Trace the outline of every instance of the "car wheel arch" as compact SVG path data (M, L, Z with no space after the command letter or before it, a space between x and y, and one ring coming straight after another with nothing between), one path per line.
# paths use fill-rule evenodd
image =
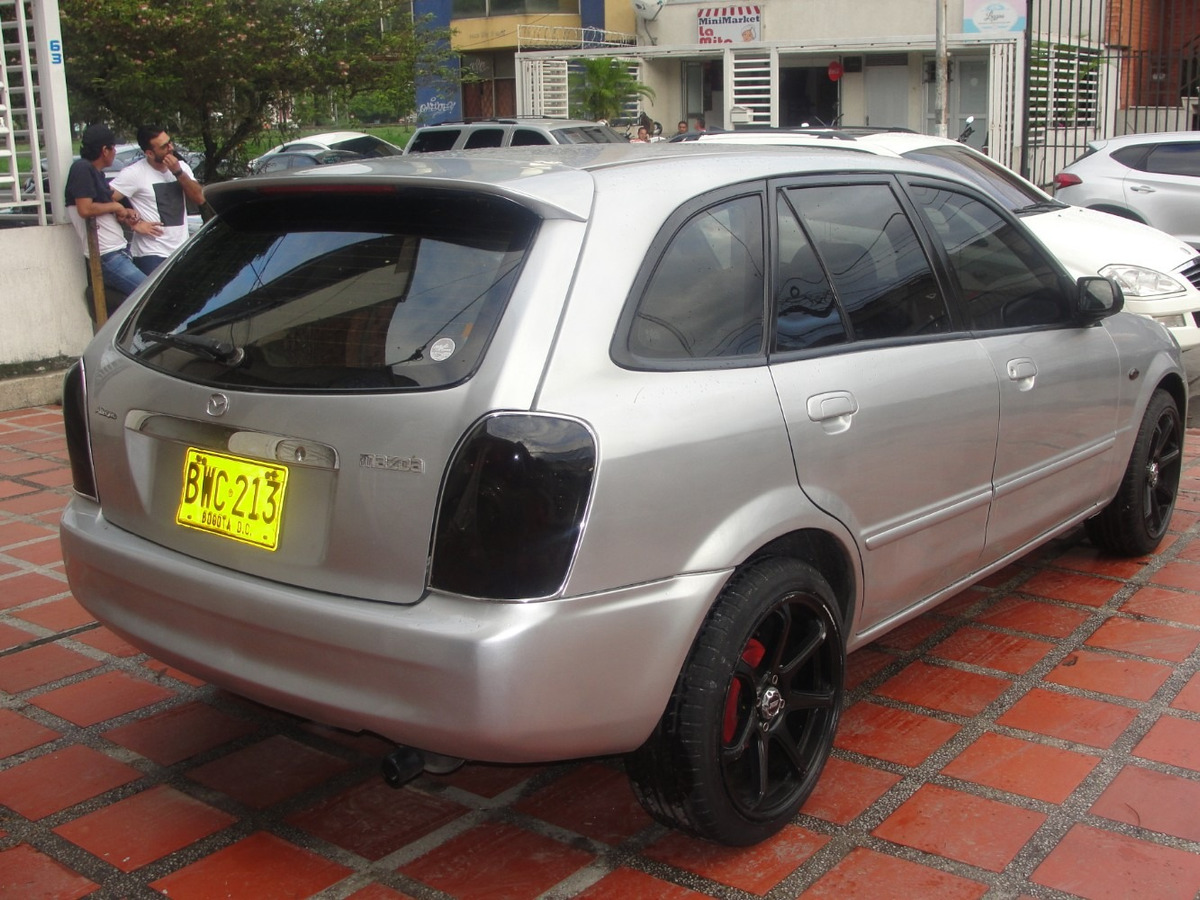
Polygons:
M856 553L834 534L820 528L802 528L776 537L750 555L738 568L739 570L765 557L786 557L805 563L814 569L826 580L833 591L844 634L850 634L856 610L856 602L860 592L861 579Z

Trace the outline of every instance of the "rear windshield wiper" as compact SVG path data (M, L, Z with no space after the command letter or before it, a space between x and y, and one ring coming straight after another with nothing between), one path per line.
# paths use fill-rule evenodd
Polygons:
M139 336L146 341L159 344L164 344L204 358L231 365L237 365L244 357L244 350L231 343L212 338L194 335L148 331L140 331Z

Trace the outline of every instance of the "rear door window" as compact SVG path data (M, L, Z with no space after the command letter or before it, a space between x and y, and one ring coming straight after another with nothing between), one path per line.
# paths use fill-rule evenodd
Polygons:
M547 145L551 143L548 137L539 131L525 128L519 128L514 130L511 140L511 146L524 146Z
M419 131L414 137L409 153L446 151L452 149L460 133L460 129L438 129L434 130Z
M1152 173L1200 178L1200 142L1182 142L1156 145L1147 156L1145 170Z
M225 211L177 255L126 325L119 345L147 365L202 383L248 389L315 392L438 388L463 381L476 369L511 292L540 220L532 212L510 201L482 195L427 190L387 191L378 194L270 193Z
M952 331L948 308L918 236L888 184L860 183L787 188L778 210L780 225L780 279L783 287L778 326L782 342L776 349L786 349L789 330L800 329L802 313L818 320L810 324L808 341L831 342L837 337L831 316L848 328L851 340L900 338ZM791 216L797 220L804 244L795 247L783 245L789 234L797 234L797 223L784 223ZM811 291L809 300L792 303L790 281L802 292ZM822 280L810 257L814 248L820 263ZM831 305L826 292L831 284L838 306Z
M493 148L502 146L504 134L504 130L500 128L481 128L470 132L464 145L464 149Z

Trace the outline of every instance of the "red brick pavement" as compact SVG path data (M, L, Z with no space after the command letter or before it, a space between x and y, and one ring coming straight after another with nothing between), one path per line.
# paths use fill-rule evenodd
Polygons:
M94 622L68 592L58 548L57 520L70 491L60 413L51 407L0 413L0 897L211 897L436 898L825 898L1196 898L1200 887L1200 463L1192 449L1171 536L1155 556L1130 561L1101 557L1077 533L1056 542L851 656L852 693L831 762L817 790L793 824L764 845L738 850L712 846L656 826L636 805L616 759L531 767L468 765L448 777L423 776L397 792L383 786L377 763L388 745L370 736L349 736L261 708L149 659Z

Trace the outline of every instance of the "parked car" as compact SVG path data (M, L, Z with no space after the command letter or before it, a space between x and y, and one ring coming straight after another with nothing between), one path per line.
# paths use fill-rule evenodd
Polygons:
M1120 287L1103 277L1073 278L991 194L921 162L840 150L622 144L513 149L383 160L217 184L207 194L218 215L108 322L64 380L64 415L75 489L60 528L71 591L96 618L157 659L257 701L346 729L375 732L403 745L386 762L394 784L450 757L516 763L624 753L637 797L657 820L720 843L753 844L790 822L816 783L835 738L848 653L1078 525L1106 552L1150 553L1167 531L1180 478L1187 390L1178 345L1158 324L1122 312Z
M1066 202L1139 221L1163 230L1200 249L1200 132L1189 131L1128 135L1089 142L1087 151L1054 177L1055 195Z
M591 121L544 118L511 118L448 123L420 127L414 132L405 148L407 154L437 151L560 144L627 143L627 139L609 126Z
M775 143L803 143L838 141L838 145L917 159L964 177L988 192L1029 227L1074 276L1099 275L1116 279L1124 291L1126 310L1147 316L1168 327L1184 349L1200 345L1200 253L1184 242L1155 228L1068 204L1053 197L984 154L958 141L896 130L818 131L807 130L706 133L699 138L704 142Z
M403 154L402 149L376 136L361 132L343 131L316 134L278 145L261 156L250 161L248 167L251 174L258 173L265 161L275 154L285 152L307 152L331 150L339 150L353 152L367 158L379 158Z
M354 160L363 158L361 154L350 151L336 150L325 150L321 151L286 151L270 155L262 160L257 170L257 174L271 174Z

